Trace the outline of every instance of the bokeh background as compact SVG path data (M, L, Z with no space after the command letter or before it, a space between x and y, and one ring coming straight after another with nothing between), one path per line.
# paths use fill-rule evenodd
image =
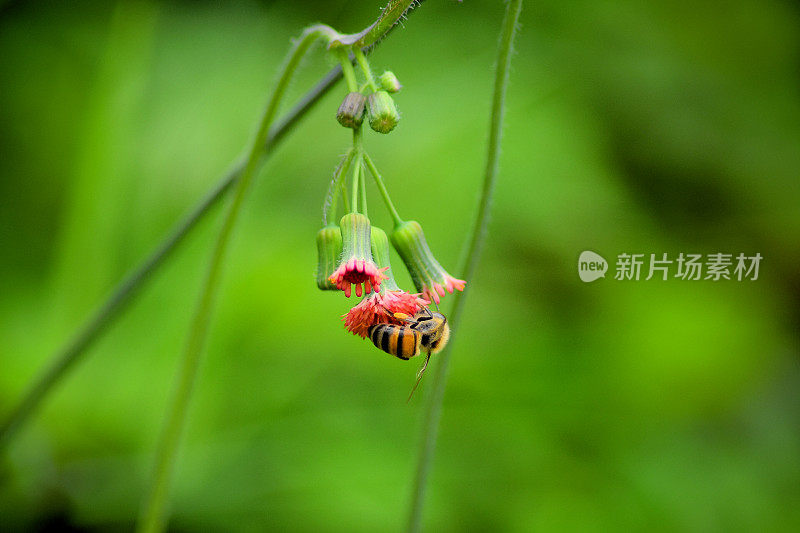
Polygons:
M424 522L431 531L497 530L504 531L797 531L800 526L800 270L800 19L798 5L789 1L561 2L527 2L513 61L502 160L487 244L457 332ZM0 416L4 416L59 346L229 167L248 141L291 38L310 22L324 21L344 31L358 31L376 18L379 0L281 2L5 2L0 11ZM353 301L315 289L315 237L328 178L351 137L333 118L345 89L338 85L276 150L251 190L233 240L175 482L171 526L174 531L399 531L405 523L429 374L413 402L404 403L418 366L394 359L344 331L339 318ZM0 459L0 530L15 531L65 527L88 531L131 530L148 477L153 449L221 212L217 210L200 225L134 304L61 384ZM474 213L485 159L494 55L503 9L502 2L429 0L371 56L375 71L391 68L406 86L396 99L404 118L393 134L365 137L403 218L419 219L440 262L455 271ZM758 281L579 281L577 255L588 248L613 261L618 253L762 253ZM292 86L293 100L332 65L320 49ZM369 215L386 229L389 219L372 190ZM395 269L403 287L411 286L396 257Z

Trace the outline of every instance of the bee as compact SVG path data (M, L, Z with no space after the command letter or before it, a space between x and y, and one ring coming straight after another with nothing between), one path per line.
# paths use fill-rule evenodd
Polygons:
M421 349L425 350L427 354L424 364L418 373L416 382L411 392L410 399L417 387L432 355L441 351L448 342L450 331L446 318L442 313L432 312L427 308L423 308L412 317L402 313L394 313L394 318L401 320L406 324L402 325L384 323L371 326L368 331L369 337L375 346L385 352L404 360L419 355Z

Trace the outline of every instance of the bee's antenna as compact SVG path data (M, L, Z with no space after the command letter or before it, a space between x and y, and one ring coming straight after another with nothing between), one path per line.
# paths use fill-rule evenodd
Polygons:
M421 380L422 376L426 369L428 365L432 352L428 351L425 361L422 367L419 371L417 375L416 381L408 398L406 403L409 403Z

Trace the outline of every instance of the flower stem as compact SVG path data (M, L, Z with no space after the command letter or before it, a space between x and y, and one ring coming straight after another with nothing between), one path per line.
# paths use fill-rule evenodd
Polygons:
M359 204L359 197L358 193L359 189L359 183L361 167L361 154L357 153L353 172L351 198L352 202L352 212L359 212L358 208Z
M244 167L242 162L231 169L171 232L145 260L126 277L117 284L106 301L83 324L72 338L51 358L48 366L28 388L19 402L0 425L0 450L9 443L17 433L32 416L45 398L90 349L94 343L114 322L141 291L152 276L171 256L178 246L191 231L230 190L238 180ZM342 78L342 68L338 66L331 69L271 130L263 149L267 155L315 104ZM376 22L359 34L345 37L364 49L367 54L388 35L413 2L407 1L391 1Z
M206 338L215 296L221 275L223 261L230 237L245 196L261 161L262 146L267 141L269 130L286 89L302 58L316 40L327 35L317 27L311 27L303 33L290 52L279 79L260 124L258 131L246 157L244 168L237 183L235 195L227 212L214 249L209 267L192 322L187 343L176 379L175 388L157 447L152 482L143 504L141 517L137 529L143 533L153 533L163 531L166 525L166 509L170 484L182 432L186 424L188 408Z
M389 211L395 225L396 226L403 222L393 204L383 181L375 165L369 156L364 152L363 158L367 166L374 178L377 186L386 206Z
M354 50L355 57L362 71L369 86L373 92L377 91L378 89L372 72L366 57L360 48L355 47Z
M346 49L344 48L338 48L337 51L343 73L349 92L359 92L357 80L353 66Z
M510 0L507 6L502 28L497 57L488 148L487 162L479 205L463 267L461 278L471 281L479 260L481 250L485 237L489 211L497 175L504 113L505 96L508 83L508 75L513 42L522 5L522 0ZM426 404L418 459L409 515L408 531L417 532L421 530L425 490L435 450L450 357L454 338L438 357L439 361L432 385L433 389ZM448 320L453 330L457 331L464 304L465 291L454 293L452 311Z
M344 180L340 180L340 189L341 195L343 202L344 211L347 213L351 212L350 207L349 201L347 197L346 190L346 186Z
M353 147L352 149L355 154L353 175L352 182L352 194L351 199L353 207L351 212L358 212L358 206L359 182L363 169L362 159L364 154L362 136L362 128L360 127L353 130Z
M366 176L363 176L365 172L363 166L363 157L361 162L359 160L360 172L362 176L360 180L360 189L362 209L363 214L368 217L367 205L366 184Z
M342 183L342 177L347 175L356 151L351 148L336 169L328 190L324 204L323 217L323 226L326 226L330 221L334 221L336 215L338 194L340 189L340 183ZM346 197L344 197L346 203Z

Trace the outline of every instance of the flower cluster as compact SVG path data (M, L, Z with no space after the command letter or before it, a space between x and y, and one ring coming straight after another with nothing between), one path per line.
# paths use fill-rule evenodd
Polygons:
M324 226L317 234L318 263L317 286L322 290L342 291L348 299L353 293L362 299L342 317L347 331L363 338L369 336L371 326L383 324L402 325L435 302L437 306L445 295L464 288L465 282L450 275L433 256L420 224L415 221L405 221L400 218L390 199L382 178L363 146L361 124L368 123L370 128L380 133L389 133L396 127L399 117L391 93L397 93L402 87L396 76L388 71L377 78L373 77L365 56L359 49L352 49L356 62L361 68L365 82L360 88L347 50L337 49L348 91L335 116L341 125L353 130L353 145L335 171L324 206ZM371 174L394 222L390 237L381 229L371 224L366 207L366 171ZM404 291L396 282L390 265L390 250L392 246L401 258L417 291ZM337 212L340 198L344 208L342 217Z
M319 288L323 290L340 290L348 297L352 296L354 284L356 296L364 298L344 316L346 330L365 338L370 326L383 323L403 324L395 315L412 316L433 302L438 305L445 294L464 289L465 281L454 278L440 264L433 255L425 239L421 226L416 221L402 222L391 233L391 243L402 259L417 290L415 294L402 290L395 281L389 261L389 239L384 231L370 224L369 219L364 214L350 213L341 218L339 226L329 225L319 231L317 238L319 256L317 280ZM337 253L339 258L337 263L331 260Z

